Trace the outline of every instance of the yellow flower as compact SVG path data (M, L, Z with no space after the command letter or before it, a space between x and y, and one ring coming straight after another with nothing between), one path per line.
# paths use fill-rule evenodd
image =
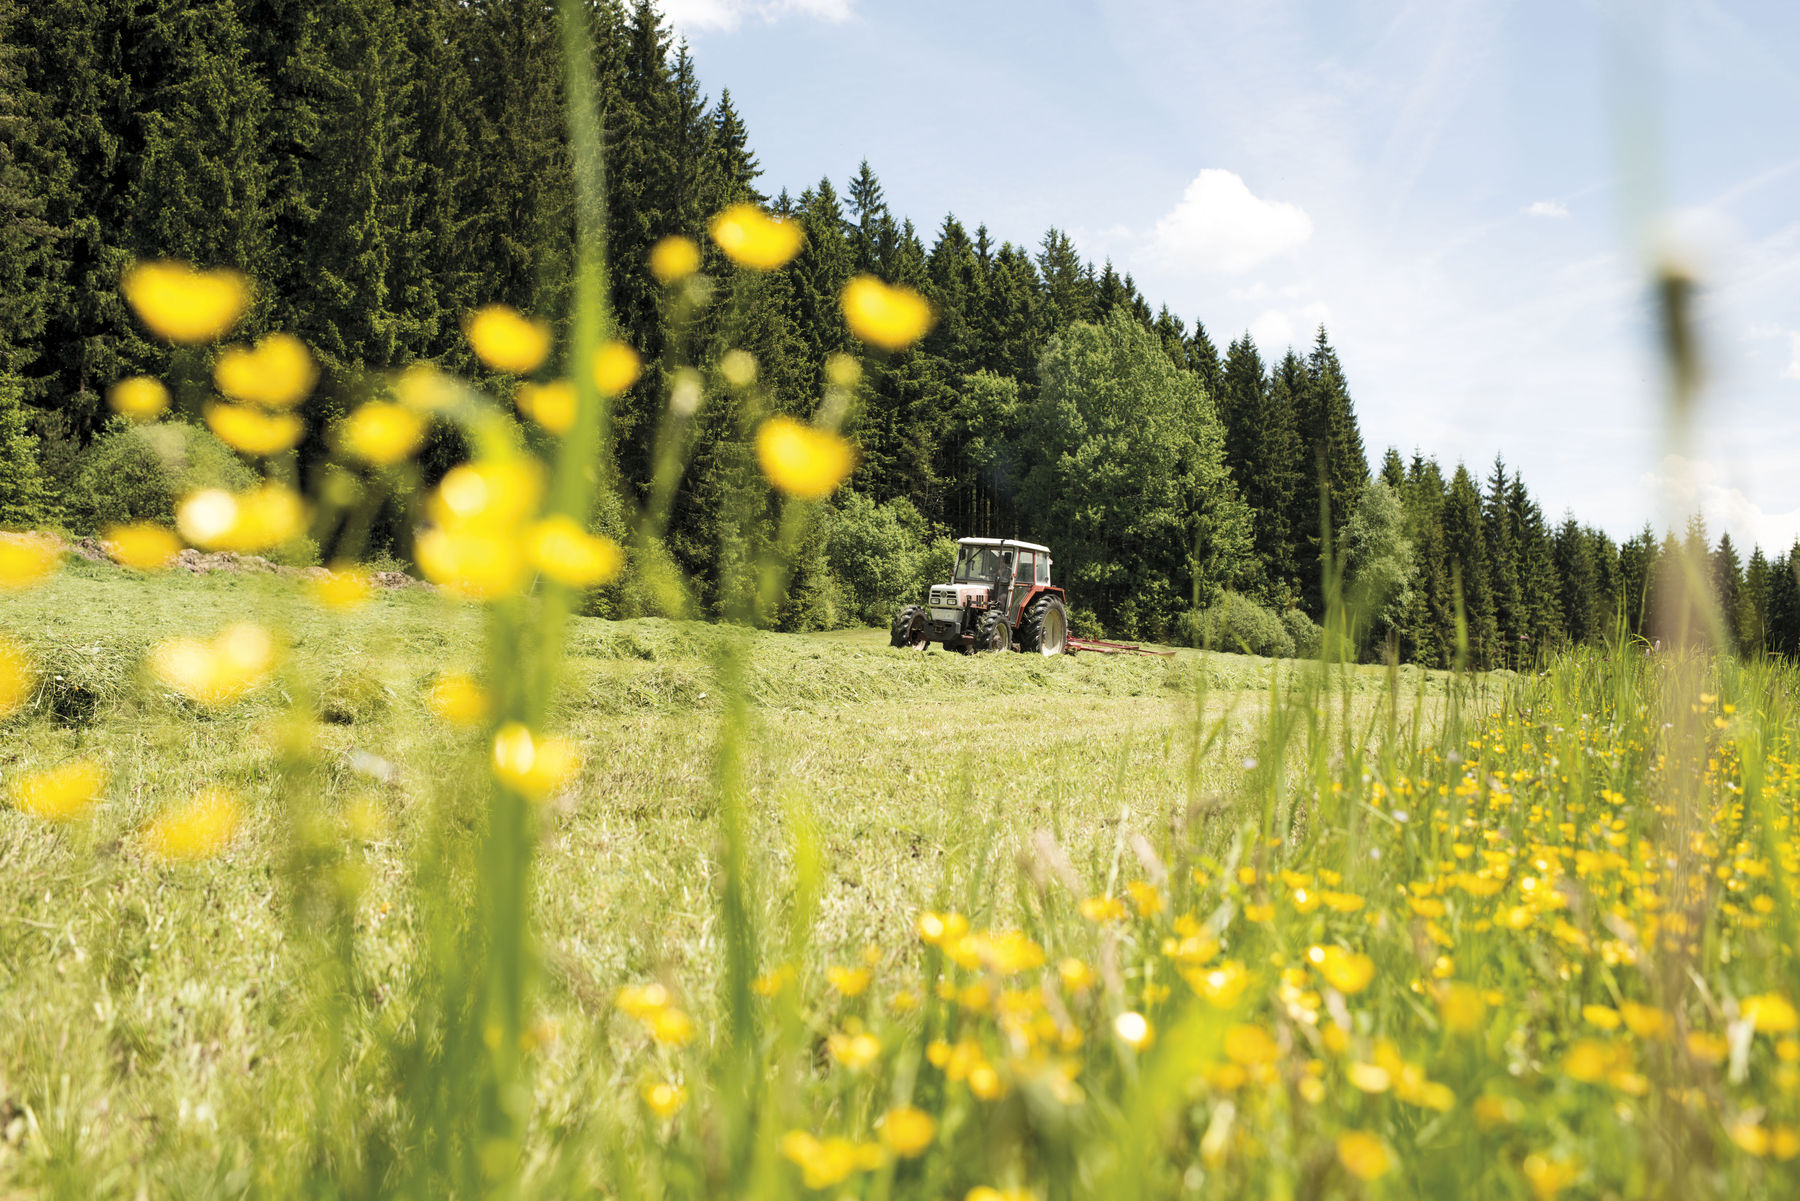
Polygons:
M881 1147L877 1144L860 1144L838 1137L822 1141L803 1131L789 1131L780 1141L781 1154L801 1168L803 1182L807 1188L817 1190L828 1188L840 1183L855 1171L872 1171L881 1165Z
M189 803L160 815L143 833L142 840L146 850L162 859L187 861L208 857L219 852L230 842L239 822L238 805L224 790L210 789L197 794Z
M615 998L615 1004L621 1011L646 1022L657 1012L667 1007L670 1001L669 993L663 985L654 982L646 985L628 985L620 988Z
M1472 1034L1480 1030L1486 1020L1487 1006L1477 989L1465 983L1457 982L1441 988L1438 994L1440 1013L1446 1028L1457 1034Z
M1619 1006L1619 1013L1626 1027L1639 1038L1651 1038L1660 1037L1668 1031L1668 1016L1661 1009L1631 1002L1622 1002Z
M536 511L543 487L542 471L531 459L522 456L483 460L458 466L446 474L428 503L428 514L440 525L448 527L476 527L503 530L511 534Z
M1578 1166L1562 1160L1553 1160L1541 1154L1534 1153L1526 1157L1522 1164L1522 1170L1537 1201L1550 1201L1578 1175Z
M1083 992L1093 987L1097 980L1097 975L1093 968L1078 958L1069 957L1062 960L1058 966L1058 973L1064 987L1072 992Z
M539 800L570 784L581 769L583 757L571 741L557 736L536 736L522 723L510 722L500 728L495 737L492 756L495 775L501 782L529 799Z
M1740 1004L1740 1015L1750 1022L1755 1033L1775 1035L1790 1034L1800 1028L1800 1015L1792 1003L1779 994L1767 993L1745 998Z
M488 602L518 593L528 579L529 567L518 538L512 531L500 530L432 528L421 532L415 537L415 558L426 577L453 595L473 602Z
M287 486L271 481L247 492L235 495L218 489L207 489L188 495L177 509L176 526L183 538L191 544L205 550L229 550L250 553L276 548L298 536L306 515L301 497Z
M768 215L756 207L747 203L734 205L717 214L710 223L710 233L716 244L737 264L760 270L774 270L788 263L799 251L805 234L798 222Z
M91 807L105 785L106 773L93 759L81 759L50 769L15 779L9 787L14 808L43 820L55 822L67 821L79 817Z
M678 234L663 237L652 249L649 256L649 266L652 274L661 284L670 285L679 282L695 272L700 267L700 254L698 246L691 240Z
M305 344L291 334L276 332L262 339L254 347L230 346L222 352L214 368L214 380L220 391L238 402L276 410L290 409L310 394L317 382L317 365Z
M752 991L764 998L774 997L783 991L794 980L796 973L792 964L781 964L771 971L757 977L752 983Z
M422 412L437 412L451 408L458 398L459 385L431 363L422 362L411 365L393 379L392 389L399 402L409 408Z
M1335 988L1347 995L1354 995L1366 989L1374 977L1375 966L1371 958L1362 954L1350 952L1339 946L1328 946L1321 948L1314 947L1308 954L1323 977Z
M1280 1051L1275 1041L1262 1026L1251 1024L1237 1024L1226 1031L1223 1041L1223 1048L1227 1057L1233 1062L1246 1067L1273 1062Z
M163 683L189 699L206 706L216 706L238 699L263 685L277 660L274 642L268 631L252 623L235 623L222 629L210 643L188 638L167 639L152 649L150 661L153 672Z
M847 1034L834 1032L827 1037L827 1048L834 1060L851 1071L860 1071L878 1058L881 1050L880 1042L868 1033Z
M964 1201L1035 1201L1030 1189L1018 1188L999 1189L989 1186L976 1186L966 1194Z
M151 523L135 523L130 525L108 527L102 535L102 543L111 557L120 564L138 571L156 571L165 568L181 549L180 543L172 531Z
M801 499L820 499L830 494L848 477L854 465L854 453L850 443L835 433L818 429L788 417L778 416L764 422L757 433L757 453L763 471L777 490Z
M284 413L269 413L245 406L225 403L214 403L206 406L204 413L209 428L223 441L235 449L250 455L267 456L283 452L295 446L304 434L304 424L298 416Z
M490 368L514 374L525 374L537 369L547 357L550 349L550 330L546 323L530 319L508 306L496 304L482 307L469 317L465 326L465 332L477 356Z
M851 332L860 339L890 351L897 351L913 344L931 328L935 318L929 302L917 292L904 286L890 286L871 275L858 275L849 281L841 296L841 307Z
M1600 1081L1619 1063L1620 1057L1616 1049L1608 1044L1590 1039L1579 1039L1572 1043L1565 1054L1562 1066L1564 1074L1575 1080L1585 1083L1594 1083Z
M1140 1013L1133 1011L1120 1013L1114 1020L1114 1032L1122 1041L1135 1050L1141 1050L1150 1044L1154 1037L1154 1029L1146 1017Z
M1250 975L1240 962L1230 961L1210 970L1202 971L1192 969L1182 974L1195 991L1217 1009L1228 1009L1235 1006L1250 982Z
M1377 1094L1387 1091L1392 1086L1392 1074L1385 1068L1371 1063L1354 1063L1346 1069L1346 1077L1353 1086L1364 1093Z
M1589 1023L1607 1031L1615 1030L1622 1024L1618 1011L1609 1007L1596 1004L1583 1005L1581 1012L1584 1019Z
M921 914L916 922L916 932L921 940L929 945L941 946L960 939L968 932L969 924L965 916L955 913L940 914L928 911Z
M134 421L147 421L158 417L168 409L171 400L167 388L158 380L144 376L135 376L117 382L108 390L108 402L113 411Z
M1339 1136L1335 1142L1339 1161L1350 1174L1363 1181L1372 1181L1387 1173L1392 1165L1392 1157L1379 1136L1361 1131L1350 1131Z
M60 542L50 537L32 534L11 534L0 532L0 592L19 591L38 585L54 574L60 563L63 552Z
M748 352L741 349L733 349L726 352L719 360L719 370L725 380L731 387L740 389L747 388L755 382L759 368L756 358Z
M427 692L426 703L431 712L440 719L453 726L472 727L485 720L490 710L490 701L486 690L470 676L462 673L450 672L438 676Z
M623 551L612 539L588 533L570 516L558 514L536 523L527 533L527 556L537 570L569 587L584 588L603 585L617 577L623 564Z
M121 282L125 297L140 319L157 335L171 342L198 343L214 341L238 323L250 300L250 286L241 274L224 268L197 272L185 263L153 262L134 265L125 272Z
M551 433L562 435L574 427L577 411L577 396L572 384L565 380L558 380L547 384L521 383L515 393L515 402L520 412Z
M872 975L868 968L851 968L840 966L832 966L827 969L827 978L832 988L845 998L853 998L862 994L868 987L872 979Z
M635 383L642 370L642 360L637 351L627 343L613 340L600 347L594 354L593 371L595 385L602 396L610 398L619 395Z
M30 661L20 646L0 633L0 718L10 715L22 706L33 683L33 673Z
M424 439L426 424L424 417L417 411L401 404L382 401L369 401L360 406L345 419L338 433L341 448L347 455L376 467L387 467L408 458L418 450Z
M1140 917L1153 917L1162 912L1165 905L1165 900L1161 892L1153 885L1144 881L1129 881L1126 888Z
M640 1094L645 1104L656 1116L665 1120L671 1118L683 1108L687 1099L687 1091L682 1086L662 1081L646 1081L640 1088Z
M890 1109L879 1122L881 1139L894 1154L903 1158L912 1158L921 1155L932 1145L937 1129L936 1119L924 1111L909 1105Z
M652 1037L658 1042L667 1046L683 1046L692 1040L695 1030L693 1021L684 1011L673 1007L665 1007L651 1014L647 1021Z
M309 590L314 601L325 608L340 611L352 611L365 605L371 597L373 589L368 573L352 565L327 570L309 580Z

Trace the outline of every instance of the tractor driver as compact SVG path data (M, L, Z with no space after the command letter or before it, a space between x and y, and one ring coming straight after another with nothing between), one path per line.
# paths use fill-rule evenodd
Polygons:
M1004 549L999 556L995 579L995 585L999 601L1005 602L1010 591L1014 572L1014 551Z

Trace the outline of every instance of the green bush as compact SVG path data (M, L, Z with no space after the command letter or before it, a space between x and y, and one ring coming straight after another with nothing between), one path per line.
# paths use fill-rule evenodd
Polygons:
M911 502L901 497L878 504L860 493L846 492L838 506L826 516L825 550L829 573L839 589L841 619L852 624L887 626L898 607L921 603L930 584L947 580L953 568L957 545L948 537L928 541L928 525Z
M1299 658L1314 658L1318 656L1323 640L1323 629L1300 609L1290 608L1282 613L1281 620L1294 644L1294 655Z
M141 426L116 418L77 459L74 482L64 505L72 531L91 535L112 524L136 521L173 522L176 499L195 489L213 487L241 490L255 483L255 476L227 446L207 431L176 420Z
M1224 591L1213 605L1185 613L1177 623L1178 638L1185 644L1219 651L1254 654L1269 657L1293 657L1296 653L1296 641L1282 617L1235 592Z

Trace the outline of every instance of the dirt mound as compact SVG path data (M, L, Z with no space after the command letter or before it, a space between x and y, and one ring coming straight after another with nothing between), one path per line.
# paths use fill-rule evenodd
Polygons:
M270 574L305 579L317 578L328 574L328 568L317 566L301 568L277 564L261 556L226 551L208 552L186 547L169 562L169 568L196 574L223 572ZM112 563L110 544L99 538L88 536L68 540L54 533L45 532L26 536L46 539L60 546L68 553L96 563ZM370 584L379 589L430 588L434 586L400 571L375 571L367 573Z

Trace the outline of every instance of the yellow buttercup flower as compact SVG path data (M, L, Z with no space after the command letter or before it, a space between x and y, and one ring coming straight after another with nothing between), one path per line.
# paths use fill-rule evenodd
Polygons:
M213 403L205 407L205 419L214 434L236 450L255 456L268 456L289 450L298 443L304 432L304 424L298 416L284 413L270 413L246 406L224 403Z
M1375 1135L1360 1131L1351 1131L1340 1135L1335 1142L1339 1161L1350 1174L1363 1181L1372 1181L1385 1174L1392 1165L1392 1159L1384 1143Z
M394 378L391 386L400 403L412 409L424 412L434 412L446 410L454 404L458 396L459 386L453 379L429 363L414 363Z
M1313 947L1308 956L1331 986L1350 996L1362 991L1371 983L1376 968L1371 958L1365 955L1349 952L1340 946Z
M104 769L92 759L81 759L60 766L15 779L10 786L11 804L20 811L46 821L61 822L79 817L91 807L104 787L107 776Z
M573 518L558 514L537 523L527 533L527 554L532 565L540 572L568 586L581 588L601 586L617 577L623 564L623 551L611 538L587 533Z
M716 244L737 264L760 270L774 270L788 263L800 250L805 234L798 222L768 215L754 205L745 203L731 206L715 216L710 224L710 233Z
M200 343L216 340L239 322L250 301L250 288L243 276L234 271L219 268L198 273L185 263L153 262L134 265L125 272L121 284L125 297L140 319L158 336L176 343Z
M359 568L349 566L325 571L309 581L309 591L313 600L324 608L339 611L351 611L366 605L374 592L368 573Z
M1279 1054L1279 1046L1265 1028L1259 1025L1246 1023L1232 1026L1225 1033L1222 1045L1228 1059L1241 1066L1249 1067L1273 1062Z
M883 1142L894 1154L903 1158L914 1158L924 1153L934 1141L938 1123L932 1115L911 1105L890 1109L880 1121L880 1135Z
M482 603L517 594L529 580L529 565L517 532L508 528L471 526L450 528L436 527L419 532L415 539L414 554L425 577L459 599Z
M858 275L849 281L840 297L841 307L850 330L858 338L890 351L904 349L920 339L932 326L935 316L929 302L917 292L903 286L891 286L870 275Z
M880 1144L859 1144L837 1136L822 1141L803 1131L789 1131L780 1141L781 1154L800 1168L803 1182L808 1189L821 1190L836 1186L856 1171L872 1171L882 1164L882 1154Z
M176 510L176 527L181 536L192 545L207 550L228 550L251 553L272 549L290 541L300 533L305 520L304 502L290 487L271 481L238 495L218 489L204 489L187 496Z
M1479 991L1466 983L1456 982L1443 987L1438 994L1440 1013L1446 1028L1457 1034L1472 1034L1480 1030L1487 1019L1487 1006Z
M695 1030L694 1022L684 1011L673 1007L665 1007L653 1013L646 1019L652 1036L657 1042L670 1046L683 1046L692 1040Z
M866 968L852 968L841 966L832 966L827 969L827 979L833 989L845 998L853 998L862 994L868 987L872 980L872 973Z
M30 661L23 648L0 633L0 719L8 716L22 707L34 681L34 673Z
M557 380L547 384L521 383L515 393L515 402L520 412L550 432L559 435L567 433L574 426L577 414L578 399L573 385L565 380Z
M606 343L595 352L593 363L594 381L601 395L610 398L619 395L635 383L642 371L642 360L636 349L624 342L614 340Z
M788 417L777 416L764 421L757 434L757 453L763 472L778 490L800 499L820 499L830 494L848 477L854 465L854 451L849 442L837 434L816 428Z
M679 1085L661 1081L647 1081L640 1087L640 1095L646 1105L656 1116L665 1120L671 1118L683 1108L687 1099L687 1091Z
M1136 1051L1145 1048L1154 1039L1154 1031L1150 1022L1143 1014L1133 1011L1128 1011L1118 1015L1114 1021L1114 1032L1121 1040Z
M465 326L465 332L477 356L488 366L496 370L517 374L525 374L537 369L547 357L550 349L550 330L547 324L528 318L509 306L496 304L483 307L470 316Z
M427 422L418 411L405 405L381 401L370 401L361 405L345 419L338 432L340 446L347 455L376 467L391 466L408 458L418 450L423 441Z
M21 591L44 582L59 568L63 552L60 541L41 535L0 533L0 591Z
M203 549L214 549L228 537L237 520L238 506L236 495L221 489L201 489L185 497L176 509L176 529L188 543Z
M1792 1003L1779 994L1767 993L1745 998L1740 1005L1740 1014L1750 1022L1755 1033L1773 1035L1790 1034L1800 1029L1800 1014Z
M135 523L130 525L109 527L102 535L102 543L110 556L121 565L140 571L157 571L166 567L181 550L180 542L172 531L152 523Z
M200 705L218 706L243 697L265 683L277 660L274 640L266 629L252 623L241 622L224 627L209 643L190 638L174 638L160 643L151 651L150 662L154 674L167 686Z
M427 510L432 520L445 527L476 527L514 532L536 511L543 491L542 471L534 461L524 457L483 460L458 466L446 474L428 502Z
M160 858L176 861L191 861L215 855L229 843L239 824L238 806L230 794L220 789L210 789L200 793L189 802L158 817L143 833L142 841L146 850Z
M582 757L572 742L561 737L536 735L520 722L509 722L498 731L494 739L492 760L495 774L500 781L527 798L541 800L572 782L582 767Z
M114 412L136 421L150 421L164 413L170 405L170 396L166 386L156 379L145 376L134 376L117 382L108 390L108 403Z
M288 410L309 395L317 383L318 369L315 360L303 342L290 334L278 331L262 339L252 348L239 345L225 348L214 367L214 380L220 391L235 401L274 410Z
M700 254L698 246L690 239L679 235L672 235L662 238L652 249L649 256L649 266L652 274L661 284L670 285L679 282L697 271L700 265Z
M463 673L452 672L440 675L432 684L426 695L426 703L432 714L451 725L471 728L486 719L491 707L487 691L473 678Z
M860 1071L878 1058L881 1050L880 1042L868 1033L847 1034L834 1032L827 1037L827 1049L834 1060L851 1071Z

